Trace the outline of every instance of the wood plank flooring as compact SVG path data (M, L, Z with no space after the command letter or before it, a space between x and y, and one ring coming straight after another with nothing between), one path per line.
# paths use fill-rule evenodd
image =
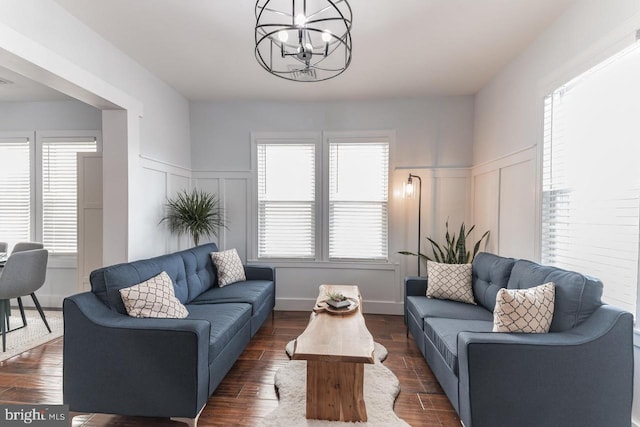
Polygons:
M268 319L212 396L202 413L198 425L202 427L211 426L254 426L278 404L273 378L276 371L288 361L284 348L287 342L297 337L305 328L309 318L309 312L275 312L274 322ZM388 349L389 355L384 363L399 378L401 389L394 408L397 415L413 426L460 426L459 419L412 339L405 337L405 329L402 316L378 315L365 315L366 324L374 339ZM62 359L63 337L0 363L0 403L62 404ZM128 417L100 414L93 414L74 418L74 427L96 427L111 426L128 427L151 426L185 426L181 423L159 418Z

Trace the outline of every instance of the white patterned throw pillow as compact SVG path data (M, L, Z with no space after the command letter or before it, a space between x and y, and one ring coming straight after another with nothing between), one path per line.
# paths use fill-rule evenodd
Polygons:
M428 278L427 297L457 301L476 305L473 294L472 283L472 264L447 264L428 261L427 266Z
M217 270L218 279L218 283L221 288L227 285L246 280L244 269L242 262L235 248L230 250L216 252L212 252L210 255Z
M168 274L164 272L139 284L119 290L123 302L128 314L133 317L144 318L185 318L189 314L185 306L176 298L172 281Z
M529 289L500 289L497 295L494 311L494 319L493 332L548 333L553 317L555 298L555 286L552 281Z

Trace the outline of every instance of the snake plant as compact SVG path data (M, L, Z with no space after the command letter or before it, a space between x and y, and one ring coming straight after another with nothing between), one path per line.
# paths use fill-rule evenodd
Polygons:
M464 264L472 262L479 250L483 240L489 236L490 232L486 231L474 245L472 252L467 249L467 239L476 226L474 225L467 230L463 221L457 236L449 232L448 219L445 224L446 233L445 234L445 241L442 245L433 240L430 236L427 239L431 245L433 256L432 258L422 253L416 253L408 251L401 251L397 253L404 255L419 256L423 262L432 261L449 264Z

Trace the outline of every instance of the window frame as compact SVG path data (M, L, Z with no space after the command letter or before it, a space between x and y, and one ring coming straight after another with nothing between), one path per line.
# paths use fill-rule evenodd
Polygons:
M248 213L247 226L250 238L249 245L249 260L256 261L268 261L274 263L289 263L297 265L307 263L331 263L343 265L384 264L390 263L389 256L390 243L389 234L389 225L391 218L391 200L394 157L396 134L394 130L367 130L362 131L262 132L251 132L251 180L248 193L248 204L251 208ZM387 194L387 254L386 259L329 259L329 146L330 142L370 143L373 138L381 142L387 142L389 146L388 152L389 158L387 176L388 189ZM288 144L307 143L311 142L316 145L315 183L316 187L316 209L315 240L316 249L314 258L258 258L258 178L257 145L261 143Z
M37 205L36 192L36 185L37 181L34 172L36 168L36 134L32 131L2 131L0 134L0 139L24 138L28 140L29 150L29 168L30 194L29 198L30 202L29 229L30 234L28 238L29 240L36 241L36 235L35 230Z
M35 212L35 221L32 226L35 232L35 241L43 242L44 238L43 210L44 206L43 179L43 144L46 142L69 142L67 140L88 140L95 139L97 153L102 153L102 140L100 131L85 131L71 130L67 131L35 131L35 168L34 172L35 178L35 194L36 205ZM75 268L77 265L77 252L57 253L50 252L50 256L55 266L63 268Z
M43 184L42 180L43 176L43 142L48 142L52 140L77 139L96 139L96 152L102 153L102 140L101 131L95 130L56 130L31 131L0 132L0 138L29 138L30 154L30 201L31 205L30 220L30 233L29 240L41 242L43 238ZM49 259L48 266L54 268L77 268L77 253L51 253Z
M321 163L322 159L317 148L321 140L321 132L251 132L251 138L252 142L251 157L252 178L250 195L251 199L250 206L252 206L250 218L248 218L248 222L249 234L252 240L251 243L250 258L256 260L310 262L317 260L321 251L321 243L319 239L318 226L321 216L321 207L319 201L319 195L322 190L321 183ZM283 145L288 144L311 144L315 145L315 245L313 257L287 258L264 257L259 259L258 255L259 251L258 230L259 213L258 190L258 159L257 148L259 144L279 144Z
M323 132L323 140L322 153L323 157L322 170L323 185L322 192L322 228L327 231L321 235L323 246L322 259L331 262L354 262L383 263L389 262L389 237L390 199L392 184L391 174L392 170L391 163L393 142L395 136L392 131L350 131L346 132ZM330 195L330 158L330 143L346 143L355 144L360 143L364 144L373 142L371 140L380 140L376 142L386 142L388 146L387 193L387 210L386 233L387 237L386 252L385 259L365 258L331 258L329 252L329 247Z
M544 174L546 117L546 106L549 98L562 87L571 85L575 80L579 79L605 65L616 57L623 57L629 49L637 49L640 39L635 32L631 35L624 37L605 47L591 52L587 59L572 63L572 66L563 71L552 76L541 84L537 92L539 99L539 131L537 149L537 172L538 176L536 182L537 205L538 205L536 222L537 228L536 232L537 238L535 242L536 246L536 255L539 262L543 262L544 240L544 199L545 195ZM640 273L638 273L636 283L636 308L633 314L636 319L640 313ZM635 326L635 332L640 338L640 330ZM640 255L637 260L638 270L640 271ZM559 189L554 191L563 191Z

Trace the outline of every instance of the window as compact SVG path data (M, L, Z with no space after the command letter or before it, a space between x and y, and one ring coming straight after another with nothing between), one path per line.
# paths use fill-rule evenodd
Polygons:
M256 212L257 239L255 243L257 258L305 259L310 260L358 260L387 261L389 148L393 134L381 132L369 133L357 132L341 133L326 133L323 145L319 134L270 134L253 134L257 197Z
M0 240L9 242L10 247L20 241L42 241L51 254L75 254L77 250L77 167L76 156L78 152L95 152L99 149L98 132L80 131L62 131L58 132L42 132L0 133Z
M18 136L2 135L0 139L0 240L5 241L11 246L19 241L31 240L31 215L32 211L31 194L31 145L32 138L28 136Z
M96 152L97 148L96 138L50 138L44 137L41 144L42 156L42 243L53 253L77 253L77 152Z
M329 259L387 259L387 248L388 168L389 146L388 142L367 142L363 143L339 142L329 142Z
M556 90L545 99L545 121L543 155L542 262L600 277L604 284L604 301L636 314L638 277L638 248L640 241L640 168L637 163L640 158L640 127L637 122L640 115L640 79L640 50L637 45L622 52Z
M283 143L257 143L258 179L258 257L263 258L315 258L315 226L316 222L315 183L315 143Z

